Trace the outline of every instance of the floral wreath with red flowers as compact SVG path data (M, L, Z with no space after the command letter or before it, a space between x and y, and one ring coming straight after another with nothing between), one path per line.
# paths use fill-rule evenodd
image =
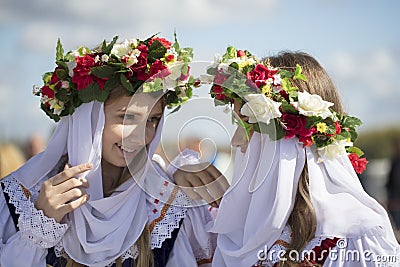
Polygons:
M362 150L352 145L357 137L356 127L361 126L361 119L338 113L331 108L334 104L324 100L318 95L300 91L291 84L290 79L307 80L299 64L295 69L277 68L270 66L269 62L262 62L248 51L238 50L230 45L223 56L216 55L213 65L208 68L207 72L211 77L213 84L210 93L216 105L232 105L236 100L243 104L240 110L241 115L248 117L248 122L233 117L233 121L246 129L248 135L252 130L262 133L267 133L272 140L287 139L297 137L304 147L314 145L316 146L320 161L327 159L332 159L341 155L347 154L356 172L360 174L366 169L367 160L363 156Z
M121 43L117 43L118 35L109 44L105 41L97 48L92 50L86 47L80 47L76 50L70 51L65 54L59 38L56 49L56 69L52 72L48 72L43 75L44 86L40 87L34 86L34 94L41 97L41 107L50 118L57 122L61 117L70 115L83 103L94 101L105 102L113 88L121 85L126 89L128 94L133 95L141 86L144 92L152 92L161 90L165 92L164 99L168 108L176 107L185 102L192 96L192 89L200 83L195 78L191 76L189 64L193 57L193 48L180 48L176 35L174 44L164 38L153 36L143 41L136 39L125 40Z

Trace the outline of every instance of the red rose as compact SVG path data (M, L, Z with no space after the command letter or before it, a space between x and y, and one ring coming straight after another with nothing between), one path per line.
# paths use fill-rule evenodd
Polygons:
M247 79L253 82L256 86L256 87L260 88L265 85L267 81L269 78L273 78L273 75L277 73L278 70L272 70L268 69L265 65L259 64L257 64L253 71L249 72L246 73L246 75Z
M73 71L74 72L74 76L72 78L72 82L74 82L77 86L77 90L81 90L84 89L95 81L97 82L101 89L103 91L104 87L105 82L109 79L102 79L90 74L91 68L95 66L95 62L93 57L90 55L86 55L82 57L76 57L76 62L77 64Z
M169 49L171 46L173 44L164 38L160 38L156 37L151 39L150 39L148 43L149 47L154 41L158 41L167 49Z
M212 91L214 94L216 99L219 100L223 101L226 99L226 95L223 92L223 88L219 85L215 85L212 87Z
M163 78L167 76L171 73L167 67L168 66L163 65L163 62L158 59L156 59L156 61L151 65L149 73L151 78L153 79L158 78Z
M228 77L224 75L220 72L219 73L219 70L214 78L214 84L218 85L222 85L223 82L228 79Z
M182 72L181 75L179 79L181 80L179 81L184 81L188 79L190 75L190 66L188 66L187 74L185 75L184 76Z
M57 70L61 68L56 68L54 71L50 80L50 84L55 84L59 82L60 80L58 76L57 75ZM59 84L56 85L57 88L60 88L61 86L60 82Z
M361 174L365 169L366 171L366 166L368 162L366 159L367 158L360 158L357 154L353 153L349 153L348 156L354 169L357 172L355 173Z
M52 99L53 97L54 99L54 92L51 88L47 86L43 86L41 89L41 91L42 95L47 96L47 97Z
M305 145L309 144L311 135L315 132L315 128L307 129L306 126L307 124L306 117L299 115L286 113L282 113L282 121L284 125L284 129L286 133L285 138L288 139L295 137L296 135L298 136L300 141L302 141Z
M138 62L130 67L131 71L133 72L133 76L136 76L138 80L142 81L146 81L150 77L146 72L147 68L147 64L148 48L144 44L140 44L137 49L141 51L140 55L137 58Z
M237 53L237 57L242 57L246 55L244 51L240 50L238 50Z
M174 58L174 55L170 54L165 57L166 61L170 62L170 61L174 60L175 56Z
M337 121L333 122L335 123L336 129L336 134L340 134L342 129L341 130L341 126L339 122Z

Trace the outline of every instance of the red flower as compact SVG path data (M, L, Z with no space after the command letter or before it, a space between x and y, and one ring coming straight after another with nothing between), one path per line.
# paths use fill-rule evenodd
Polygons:
M237 57L242 57L246 55L244 51L240 50L238 50L237 53Z
M335 123L336 129L336 134L340 134L342 129L341 130L341 126L339 122L337 121L333 122Z
M171 47L172 43L164 38L160 38L157 37L150 39L148 43L149 47L154 41L158 41L161 42L162 45L167 49L169 49Z
M101 89L103 91L104 87L105 82L109 79L102 79L90 74L91 68L95 66L96 65L94 59L91 55L86 55L82 57L76 57L76 62L77 64L73 71L74 72L74 76L72 78L72 82L74 82L77 86L77 90L81 90L92 84L95 80L97 82Z
M55 85L55 86L57 89L61 87L61 83L59 83L60 80L58 76L57 75L57 70L62 68L56 68L54 71L50 80L50 84Z
M131 71L133 72L133 76L136 76L138 80L142 81L146 81L150 77L146 72L147 68L147 64L148 48L146 45L142 44L140 45L139 45L137 49L141 51L141 52L138 58L137 57L138 62L130 67Z
M222 85L223 82L228 79L228 77L224 75L220 72L219 73L219 70L214 78L214 84L218 85Z
M277 73L279 71L277 70L271 70L267 67L261 64L257 64L253 71L249 72L246 73L246 75L247 79L251 81L259 88L265 85L268 79L269 78L273 78L273 75Z
M315 127L310 129L306 128L307 122L305 117L301 115L291 114L287 113L283 113L282 116L282 121L284 125L284 129L286 133L285 138L288 139L298 136L300 141L306 146L311 144L312 140L311 139L311 135L316 131Z
M151 65L149 73L152 79L159 78L163 78L167 76L171 73L167 67L168 66L163 65L163 62L158 59L156 59L156 61Z
M174 60L175 56L171 54L170 54L165 57L165 58L167 62L169 62L173 60Z
M355 173L361 174L365 169L366 171L366 166L368 162L366 159L367 158L360 158L357 154L353 153L349 153L348 156L354 169L357 172Z
M223 88L219 85L214 85L212 88L212 92L214 93L217 100L225 101L224 100L226 99L226 95L223 92Z
M182 72L181 75L179 79L181 80L179 81L184 81L188 79L190 75L190 66L188 66L187 74L185 75L184 76Z
M47 96L47 97L52 99L53 97L54 99L54 91L47 86L43 86L41 89L41 91L42 95Z

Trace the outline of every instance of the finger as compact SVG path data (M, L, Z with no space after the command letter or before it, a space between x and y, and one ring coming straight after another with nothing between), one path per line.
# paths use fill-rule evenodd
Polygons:
M84 163L86 164L81 164L76 166L65 169L64 171L53 177L48 180L51 180L51 184L54 186L59 184L75 176L80 173L82 173L93 168L93 164L91 163Z
M175 182L186 195L190 198L194 200L199 200L200 198L200 196L193 191L193 187L192 186L189 182L190 177L187 176L191 176L185 173L176 173L174 176L174 180Z
M79 198L68 203L63 205L60 207L60 211L65 214L66 214L78 208L83 205L89 200L90 196L88 195L84 195L80 197Z
M207 169L206 171L217 181L223 191L225 192L229 187L230 186L226 178L215 166L211 165Z
M193 175L189 181L193 188L193 191L196 193L204 200L208 203L210 203L214 202L214 200L207 189L207 188L202 182L200 177L196 174L197 175Z
M208 193L214 201L222 197L225 191L223 189L219 184L218 182L214 180L214 178L210 176L208 172L199 172L201 173L197 173L197 175L200 179L203 184L206 188Z
M53 186L54 193L59 194L61 194L70 190L74 188L83 187L83 188L87 188L89 184L88 183L87 179L83 178L74 178L74 177L67 180L62 183L55 186Z
M87 194L84 188L74 188L70 190L65 192L65 193L60 194L58 200L59 204L62 205L67 203L73 200L81 197Z
M70 168L71 167L69 163L66 163L64 167L64 170L66 170Z

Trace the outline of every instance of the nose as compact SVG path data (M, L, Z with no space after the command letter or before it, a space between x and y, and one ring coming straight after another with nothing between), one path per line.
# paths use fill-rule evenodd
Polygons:
M231 146L234 147L238 147L240 148L242 153L245 153L247 149L249 142L249 138L251 137L247 137L247 135L246 130L242 127L238 126L231 140Z

